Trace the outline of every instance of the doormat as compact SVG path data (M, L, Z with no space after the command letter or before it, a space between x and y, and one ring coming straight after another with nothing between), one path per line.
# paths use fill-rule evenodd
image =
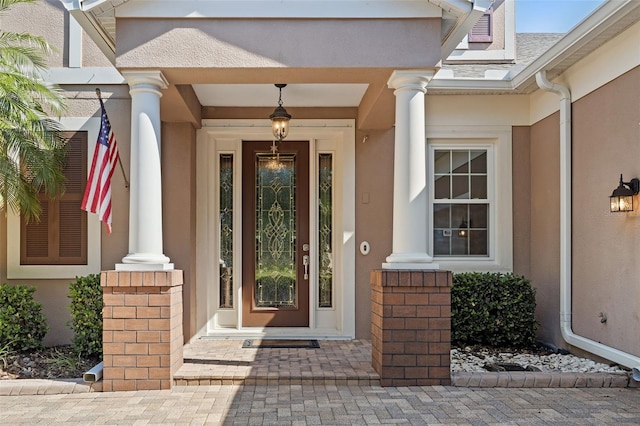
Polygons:
M320 347L318 340L298 340L276 339L245 339L241 348L303 348L314 349Z

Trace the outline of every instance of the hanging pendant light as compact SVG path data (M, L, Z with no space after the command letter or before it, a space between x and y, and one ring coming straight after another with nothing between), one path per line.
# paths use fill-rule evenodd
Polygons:
M282 89L288 85L280 83L274 85L278 87L280 92L279 95L278 105L274 111L269 117L272 123L272 130L276 141L281 142L287 137L289 129L289 123L291 116L282 105Z

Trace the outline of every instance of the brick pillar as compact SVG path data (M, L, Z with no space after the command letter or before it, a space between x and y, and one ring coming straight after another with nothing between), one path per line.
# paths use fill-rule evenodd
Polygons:
M101 285L103 289L104 306L103 313L103 351L104 359L103 382L103 391L149 390L170 389L173 381L173 375L183 362L182 304L183 274L181 270L164 271L107 271L101 273Z
M450 385L451 313L451 295L452 275L450 271L430 270L385 270L371 271L372 297L372 365L380 377L382 386L401 386Z

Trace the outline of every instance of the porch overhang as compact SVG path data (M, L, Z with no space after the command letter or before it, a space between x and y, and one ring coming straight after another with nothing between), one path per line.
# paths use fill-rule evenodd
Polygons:
M395 69L425 70L430 73L438 69L442 62L494 0L379 0L374 2L362 0L342 1L236 1L216 0L207 2L186 0L177 2L137 0L60 0L119 71L157 69L169 80L169 87L162 92L162 121L187 121L198 127L203 114L200 107L207 107L190 85L197 84L270 84L279 81L295 84L366 84L368 88L359 103L349 106L358 108L358 129L383 129L393 126L394 98L385 83Z
M174 3L142 0L60 0L68 11L80 24L107 57L115 64L116 38L116 18L205 18L209 17L228 18L335 18L339 19L352 18L356 19L407 18L441 18L442 22L441 44L442 48L442 59L446 58L483 13L490 7L494 0L423 0L379 1L373 3L369 1L353 1L347 2L318 0L305 2L285 1L272 2L268 1L247 1L243 2L222 0L207 2L182 1Z

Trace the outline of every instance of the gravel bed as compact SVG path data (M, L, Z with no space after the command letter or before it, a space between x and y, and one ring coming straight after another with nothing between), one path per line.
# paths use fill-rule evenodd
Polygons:
M451 372L479 372L496 371L490 369L491 365L499 364L518 365L522 367L547 372L568 372L591 373L599 372L616 373L623 373L629 371L616 364L606 364L569 354L556 353L542 350L517 350L471 347L455 348L451 350Z

